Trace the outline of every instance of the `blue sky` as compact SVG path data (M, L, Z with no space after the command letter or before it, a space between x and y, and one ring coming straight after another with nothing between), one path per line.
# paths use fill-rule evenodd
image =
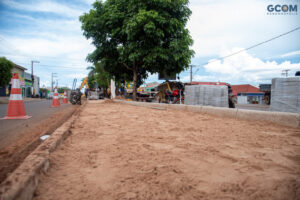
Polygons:
M210 60L236 52L296 28L300 26L300 0L271 1L255 0L191 0L189 5L193 13L187 26L194 41L192 48L196 53L191 64L195 65L194 72L194 81L222 81L234 84L244 84L249 83L254 85L270 82L273 77L281 77L282 70L290 69L290 75L294 75L296 71L300 71L300 30L294 32L270 42L226 59L207 64ZM66 0L56 1L52 0L34 1L0 0L0 56L4 56L16 63L27 68L27 72L31 71L31 60L37 60L41 63L34 63L34 73L40 77L41 85L50 86L51 80L51 73L56 72L59 86L71 86L74 78L81 79L87 75L86 67L92 65L85 61L87 54L93 51L94 47L90 43L82 34L81 25L78 19L84 12L88 12L93 1L89 0ZM290 4L299 6L297 15L267 15L267 6L271 4ZM179 75L182 81L189 81L189 69ZM157 81L157 73L149 76L146 82Z

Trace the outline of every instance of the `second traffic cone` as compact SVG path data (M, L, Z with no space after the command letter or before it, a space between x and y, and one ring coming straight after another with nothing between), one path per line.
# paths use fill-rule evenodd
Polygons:
M68 104L67 94L66 91L64 91L63 104Z
M8 109L6 117L2 118L3 119L27 119L31 117L31 116L26 115L25 107L24 104L21 93L20 83L19 78L17 73L14 73L12 79L12 85L11 92L9 100Z
M58 94L56 86L55 89L52 103L52 107L59 107L60 105L59 97Z

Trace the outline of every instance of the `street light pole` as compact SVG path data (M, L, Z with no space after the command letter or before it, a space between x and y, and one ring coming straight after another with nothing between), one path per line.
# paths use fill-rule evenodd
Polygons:
M288 77L288 71L289 73L290 69L285 69L287 70L282 70L282 75L285 75L285 77Z
M31 74L32 82L31 86L32 84L31 93L33 97L34 95L33 89L34 87L34 81L33 68L33 63L39 63L39 61L36 61L32 60L31 63Z
M194 65L190 65L190 84L192 84L193 74L193 70L192 72L193 66Z
M57 73L52 73L51 78L51 90L53 93L53 77L56 77Z

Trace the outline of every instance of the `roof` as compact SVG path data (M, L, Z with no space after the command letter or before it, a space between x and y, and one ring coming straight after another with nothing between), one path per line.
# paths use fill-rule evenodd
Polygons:
M237 96L238 93L250 93L265 94L258 89L258 88L253 86L249 84L245 84L243 85L231 85L233 95L236 96Z
M14 67L18 68L22 70L27 70L27 69L21 66L14 63Z
M192 85L225 85L228 83L222 82L192 82ZM191 83L186 83L189 84Z
M152 82L147 84L146 83L146 88L151 88L156 87L160 84L157 82Z

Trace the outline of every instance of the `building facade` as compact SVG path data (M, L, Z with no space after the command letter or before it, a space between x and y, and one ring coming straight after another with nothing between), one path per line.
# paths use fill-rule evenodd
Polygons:
M32 77L30 73L26 73L25 71L25 97L31 97L32 95L36 96L39 95L40 84L40 80L39 77L34 75L34 79L33 88L32 87Z
M22 95L24 98L25 92L25 72L27 69L19 65L15 64L14 65L14 66L12 70L11 71L12 75L13 73L17 73L19 77L21 90L22 91ZM11 83L10 81L9 85L8 85L4 87L0 87L0 96L9 96L10 94L11 87Z
M259 90L258 88L253 86L249 84L245 84L243 85L232 85L232 92L238 104L260 104L264 103L263 98L264 100L264 93Z
M31 97L32 95L32 78L30 73L25 72L27 69L19 65L15 64L12 70L11 71L12 75L13 73L17 73L19 77L21 90L23 98L24 97ZM34 76L33 92L34 96L39 95L40 82L40 78L38 76ZM10 95L11 87L11 81L8 85L4 87L0 87L0 96L8 96Z

